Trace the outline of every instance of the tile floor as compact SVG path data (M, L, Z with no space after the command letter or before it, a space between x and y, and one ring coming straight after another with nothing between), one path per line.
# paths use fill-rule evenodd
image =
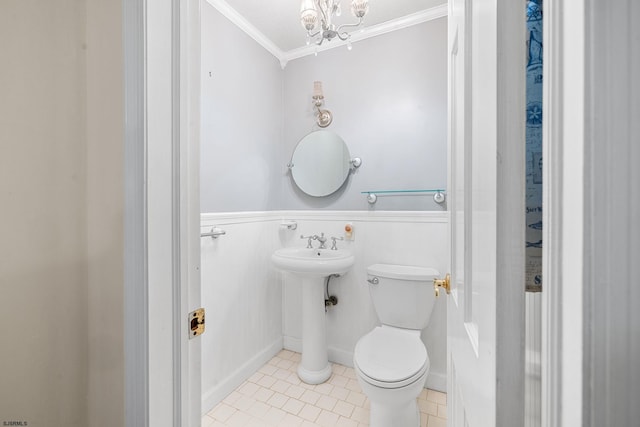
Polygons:
M315 426L332 427L363 427L369 425L369 401L361 391L352 368L333 363L333 374L327 382L317 385L309 385L301 382L297 376L296 371L301 354L283 349L278 355L273 358L202 418L202 427L261 427L265 426L282 427L296 426L307 427ZM421 427L446 427L446 393L424 389L418 400L421 416Z

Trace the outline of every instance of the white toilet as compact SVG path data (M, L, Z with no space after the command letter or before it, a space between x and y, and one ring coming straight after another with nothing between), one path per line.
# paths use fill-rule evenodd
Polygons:
M395 265L375 264L367 268L370 293L375 310L382 325L375 328L357 342L354 353L354 369L363 392L370 398L370 427L412 427L420 425L420 417L416 399L424 388L430 365L428 354L420 336L422 329L428 324L435 302L433 279L438 276L438 271L431 268Z

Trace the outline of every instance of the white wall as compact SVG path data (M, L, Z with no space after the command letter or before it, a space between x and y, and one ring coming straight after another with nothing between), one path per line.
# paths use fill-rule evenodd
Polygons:
M201 156L201 212L277 210L281 197L280 180L284 169L282 159L282 72L279 61L223 16L207 2L202 2L202 68L201 95L202 99Z
M351 52L344 47L321 52L317 56L308 56L289 62L284 71L285 79L284 115L285 119L283 156L279 160L279 165L284 166L288 163L297 143L307 134L316 129L311 100L313 81L318 80L323 82L325 105L333 114L333 122L327 129L341 135L349 148L351 155L363 158L363 164L342 189L329 197L319 198L310 197L298 190L288 174L282 177L283 193L282 209L301 209L366 210L370 208L360 191L407 189L446 188L447 162L447 18L441 18L355 43ZM380 197L372 208L380 210L443 210L433 200L431 195Z

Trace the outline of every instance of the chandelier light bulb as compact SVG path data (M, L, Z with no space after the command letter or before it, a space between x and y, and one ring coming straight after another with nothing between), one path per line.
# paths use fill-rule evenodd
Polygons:
M351 5L351 10L353 15L357 18L362 18L368 13L369 9L369 1L367 0L352 0Z
M313 30L316 26L318 21L318 15L316 6L314 0L302 0L301 4L300 15L301 23L304 28L309 32Z

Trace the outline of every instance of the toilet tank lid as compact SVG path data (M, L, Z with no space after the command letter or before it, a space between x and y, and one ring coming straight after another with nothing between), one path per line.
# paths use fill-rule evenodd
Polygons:
M396 265L388 264L375 264L367 267L367 273L370 275L394 279L410 280L417 281L429 281L439 276L439 272L433 268L417 266Z

